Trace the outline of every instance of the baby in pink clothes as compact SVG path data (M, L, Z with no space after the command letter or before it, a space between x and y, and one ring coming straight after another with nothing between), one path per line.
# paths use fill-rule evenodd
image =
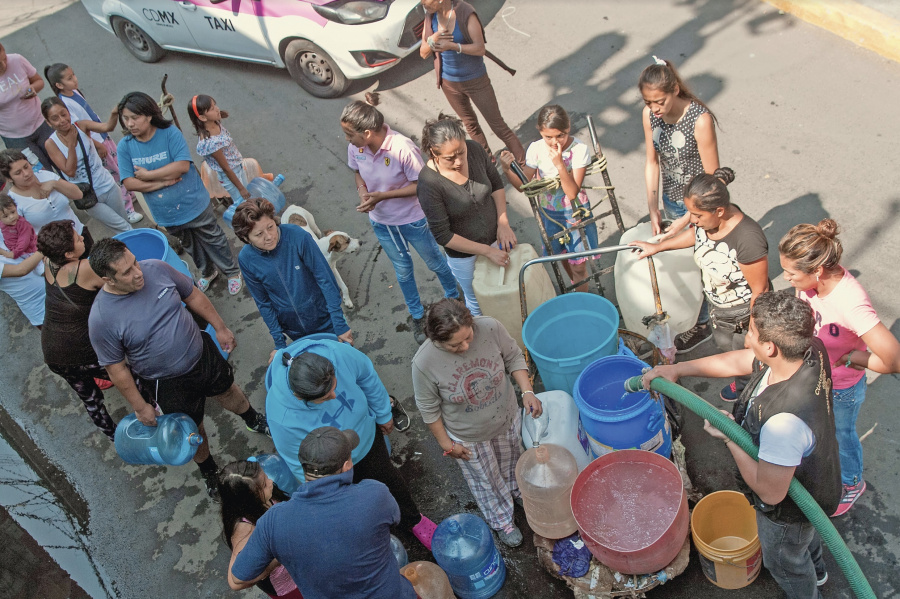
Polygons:
M32 225L23 217L18 214L15 202L7 194L0 194L0 230L5 244L9 251L0 250L0 254L8 258L18 258L28 256L36 251L36 233Z

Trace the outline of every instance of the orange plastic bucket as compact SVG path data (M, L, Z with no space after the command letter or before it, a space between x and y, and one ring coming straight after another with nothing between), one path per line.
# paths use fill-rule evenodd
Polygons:
M699 552L701 565L705 576L718 587L726 589L738 589L747 586L757 578L762 564L761 548L758 536L755 511L744 495L733 491L719 491L706 496L695 507L691 516L691 528L693 541Z

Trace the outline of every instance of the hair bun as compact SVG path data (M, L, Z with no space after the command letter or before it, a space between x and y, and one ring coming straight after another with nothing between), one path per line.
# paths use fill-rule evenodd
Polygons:
M839 227L835 220L829 218L825 218L818 223L815 228L818 234L829 239L835 239L839 232Z
M726 186L733 182L735 178L735 174L733 170L729 167L721 167L716 169L713 175L724 183Z
M364 96L365 98L365 103L371 105L369 106L375 107L379 105L380 101L380 94L377 92L366 92Z

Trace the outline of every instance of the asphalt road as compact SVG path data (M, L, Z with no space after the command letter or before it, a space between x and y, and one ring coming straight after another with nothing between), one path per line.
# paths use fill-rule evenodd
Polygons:
M897 119L893 109L900 66L752 0L633 1L593 0L505 3L489 0L475 3L487 24L489 48L519 70L515 78L488 65L504 116L526 143L535 140L534 119L541 106L552 101L565 106L584 140L587 114L594 116L627 227L644 217L643 149L637 76L654 54L674 60L689 83L719 116L720 160L738 173L730 192L742 209L764 226L771 248L793 224L833 217L843 226L844 264L859 276L885 324L900 335L900 303L895 300L900 200L895 167ZM154 65L139 63L76 3L1 40L9 52L20 52L38 67L60 60L72 65L93 107L102 114L127 92L140 89L156 96L164 73L184 124L188 99L195 93L210 93L232 116L226 123L244 155L256 157L268 171L285 173L288 201L311 209L322 228L341 229L362 240L362 249L339 267L358 307L347 315L362 350L372 358L388 388L414 412L408 363L415 350L405 307L391 269L364 217L356 213L353 179L344 165L347 148L337 120L346 100L318 100L302 92L284 70L173 53ZM95 431L73 393L42 364L38 335L5 296L0 301L0 335L5 363L0 375L0 403L69 478L90 509L92 555L123 597L231 597L223 578L228 561L215 506L208 501L196 469L124 466L107 440ZM900 503L895 499L900 488L896 376L870 376L868 399L859 419L860 432L879 426L865 442L867 491L856 508L836 523L880 598L900 595ZM413 412L414 426L406 433L393 433L394 455L423 510L436 521L462 510L477 510L456 466L443 459L429 433ZM425 119L449 109L426 62L413 55L382 76L353 84L349 95L375 90L382 92L382 109L392 128L417 136ZM240 341L232 357L239 381L257 407L264 406L263 374L272 342L249 294L229 297L221 280L212 287L211 298ZM734 487L734 478L726 452L701 431L698 420L689 416L685 440L692 479L703 492ZM529 537L520 549L504 550L510 574L500 597L565 597L571 594L537 567ZM272 448L269 440L247 433L239 419L211 405L206 423L219 464ZM717 597L725 594L704 580L694 555L688 572L655 591L651 597ZM512 223L521 240L537 244L537 232L523 195L510 191ZM737 599L780 596L776 585L765 572L752 586L728 595ZM441 287L420 262L416 266L424 301L439 299ZM827 597L850 597L846 584L832 561ZM721 382L689 381L687 385L713 401ZM108 405L116 420L128 413L123 398L108 392ZM425 559L425 552L409 538L410 559ZM618 241L608 225L601 232L601 241ZM781 275L776 259L769 269L774 280Z

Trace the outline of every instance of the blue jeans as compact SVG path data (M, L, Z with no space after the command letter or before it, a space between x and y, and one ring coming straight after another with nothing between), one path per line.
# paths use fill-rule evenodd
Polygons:
M810 522L793 523L775 522L758 511L756 517L764 565L785 593L789 599L816 599L821 596L817 588L817 580L821 579L826 573L822 552L821 537Z
M561 238L554 239L550 243L549 253L554 255L580 252L599 247L598 240L598 234L596 224L592 223L584 228L587 239L587 246L577 229L570 232L570 241L564 244ZM540 213L548 238L551 238L565 229L574 225L573 211L571 209L560 211L544 208ZM584 262L587 258L582 258L576 262ZM593 214L589 214L586 218L591 218Z
M863 455L862 446L857 433L856 424L859 411L865 399L867 377L863 376L855 385L845 389L834 389L833 394L834 415L839 449L842 481L844 485L856 485L862 480L863 466Z
M662 196L663 201L664 213L665 218L672 220L676 220L688 212L683 201L680 203L673 202L665 192ZM709 305L704 295L696 325L701 325L709 322Z
M428 268L436 274L443 288L445 297L458 298L457 282L451 271L446 259L428 227L427 220L424 218L418 221L403 225L384 225L371 220L372 226L376 236L394 268L399 286L403 294L408 310L414 319L422 318L424 313L414 276L414 267L409 247L413 246Z

